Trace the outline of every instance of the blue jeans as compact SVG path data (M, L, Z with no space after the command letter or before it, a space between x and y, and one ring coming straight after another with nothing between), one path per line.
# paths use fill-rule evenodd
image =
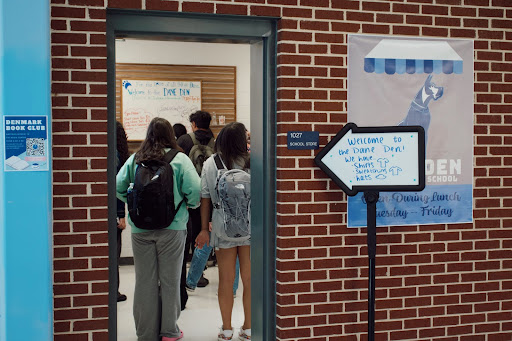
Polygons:
M205 244L202 249L196 247L194 251L191 263L186 281L187 286L194 289L197 287L197 284L203 272L207 262L210 254L213 248ZM238 288L239 282L239 261L237 256L236 265L236 269L235 278L233 286L233 294L235 294Z

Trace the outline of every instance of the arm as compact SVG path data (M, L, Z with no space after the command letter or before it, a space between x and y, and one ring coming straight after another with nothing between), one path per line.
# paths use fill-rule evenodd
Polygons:
M130 184L130 180L132 177L130 173L132 172L131 167L133 160L134 156L132 155L125 163L120 169L116 177L116 197L120 200L125 203L127 202L127 190Z
M209 246L209 226L210 222L211 198L201 198L200 215L201 213L201 230L199 234L196 239L195 246L201 248L206 244Z
M185 199L188 207L193 208L199 207L200 200L201 180L196 171L195 168L190 160L187 156L184 156L183 159L182 188L182 192Z

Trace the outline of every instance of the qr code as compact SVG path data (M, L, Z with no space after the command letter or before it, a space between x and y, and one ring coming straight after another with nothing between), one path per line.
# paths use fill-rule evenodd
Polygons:
M45 156L45 139L43 138L27 138L26 141L26 156Z

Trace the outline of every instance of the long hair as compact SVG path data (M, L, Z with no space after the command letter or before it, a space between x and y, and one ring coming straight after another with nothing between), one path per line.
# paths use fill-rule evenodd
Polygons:
M135 156L136 163L138 163L149 160L157 159L161 160L165 154L164 148L169 148L180 150L182 150L177 144L173 129L171 125L165 118L155 117L151 121L148 127L146 136Z
M117 147L117 151L119 154L119 161L121 165L125 163L129 156L129 154L127 138L125 131L122 125L119 121L116 121L116 129Z
M226 165L227 169L232 169L235 163L243 162L243 168L250 168L250 159L247 147L247 131L244 125L238 122L231 122L222 129L218 135L215 145L215 152L219 154Z

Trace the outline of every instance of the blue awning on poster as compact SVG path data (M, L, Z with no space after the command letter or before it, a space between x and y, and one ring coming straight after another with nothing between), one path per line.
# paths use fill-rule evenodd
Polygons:
M426 41L410 40L382 39L366 56L364 60L364 70L369 73L403 74L428 73L463 74L463 60L446 41Z

